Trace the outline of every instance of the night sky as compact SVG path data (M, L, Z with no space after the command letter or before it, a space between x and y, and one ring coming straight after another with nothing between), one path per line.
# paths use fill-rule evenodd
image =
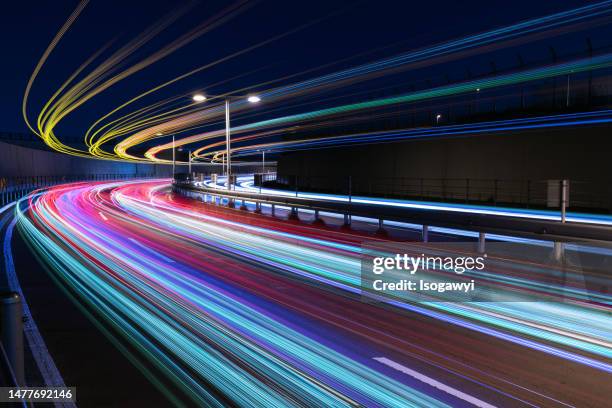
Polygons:
M375 0L371 1L253 1L248 9L222 26L205 35L161 61L113 87L71 115L60 127L64 134L79 137L88 124L120 103L153 86L202 65L309 22L314 23L300 31L187 79L155 95L148 103L172 95L205 89L208 93L220 93L294 74L301 74L278 85L335 71L340 69L516 22L588 4L584 1L436 1L420 2ZM230 2L219 1L194 2L162 1L99 1L93 0L55 50L33 87L30 106L36 110L86 58L107 43L113 51L179 6L190 8L178 21L151 42L129 61L134 62L208 18ZM0 130L22 132L27 130L21 116L21 101L27 80L43 51L78 2L64 1L12 1L4 3L0 26L4 59L1 65ZM216 86L211 85L229 78L234 79ZM428 70L415 75L431 75L433 71ZM534 59L541 51L534 50Z

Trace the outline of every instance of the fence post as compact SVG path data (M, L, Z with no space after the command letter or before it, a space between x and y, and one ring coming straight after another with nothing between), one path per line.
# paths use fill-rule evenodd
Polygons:
M486 238L486 234L483 232L479 232L478 243L478 247L477 252L482 254L485 253Z
M560 198L561 208L561 222L564 223L566 222L566 208L568 204L568 180L566 179L562 179L564 180L561 180L560 192L561 196Z
M17 385L25 385L24 372L23 328L23 320L21 299L18 293L14 292L2 292L0 305L1 309L0 316L1 322L0 326L1 334L1 341L9 364L13 372Z

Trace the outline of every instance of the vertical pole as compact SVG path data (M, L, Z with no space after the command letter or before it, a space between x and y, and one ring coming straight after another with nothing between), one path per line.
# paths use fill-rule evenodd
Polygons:
M381 217L379 220L378 218L378 228L376 232L377 235L381 235L386 236L387 234L384 228L384 221Z
M172 171L172 176L174 179L175 172L175 168L176 164L175 159L175 137L173 134L172 139L172 160L173 164Z
M226 151L227 159L226 157L227 168L228 186L228 190L231 190L231 157L230 153L231 149L230 140L230 113L229 98L225 98L225 109L226 131Z
M23 327L22 306L20 296L15 292L6 292L1 294L1 322L0 326L1 330L1 338L2 344L7 356L8 361L14 374L18 386L25 386L24 375L24 361L23 338Z
M422 241L424 242L428 242L428 225L423 225L422 228Z
M483 232L479 232L478 245L478 253L485 253L486 234Z
M568 180L564 179L561 182L561 201L560 199L561 205L561 222L564 223L566 222L566 211L568 196Z
M259 185L259 191L260 195L262 191L262 186L264 181L265 163L265 150L262 150L262 168Z
M189 150L188 153L189 154L188 159L188 171L191 178L191 150Z
M564 256L564 243L560 242L554 242L553 247L553 260L560 263L563 262Z

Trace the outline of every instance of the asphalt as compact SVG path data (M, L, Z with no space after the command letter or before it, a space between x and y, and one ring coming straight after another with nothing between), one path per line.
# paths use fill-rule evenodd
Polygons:
M147 379L141 368L137 368L126 356L126 352L133 356L137 356L136 352L117 340L112 332L102 333L108 330L93 315L58 286L34 256L19 234L13 234L12 249L15 266L21 286L33 316L46 343L47 347L67 386L77 387L77 406L83 407L166 407L171 404L164 394ZM42 385L40 377L36 372L34 363L29 352L30 360L26 367L28 371L28 380L30 384ZM169 392L174 392L170 385L164 384ZM146 366L141 359L137 360Z

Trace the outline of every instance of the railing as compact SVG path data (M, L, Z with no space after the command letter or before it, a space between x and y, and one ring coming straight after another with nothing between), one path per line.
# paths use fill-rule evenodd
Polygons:
M558 208L559 204L557 184L560 180L531 180L452 178L365 177L361 176L304 176L272 174L263 179L263 185L291 191L324 193L412 200L477 204L523 208ZM577 180L570 180L569 209L578 211L583 210L600 213L612 213L612 183L602 183Z
M148 178L159 177L152 173L148 174L100 174L78 175L44 176L0 177L0 206L4 206L8 203L24 197L32 191L37 189L66 183L84 181L95 181L122 180L136 178Z
M512 217L501 215L483 214L476 212L458 212L446 210L437 210L368 204L345 201L320 200L286 195L249 193L232 190L212 189L195 185L189 182L174 181L173 190L179 193L208 201L208 197L216 197L214 202L220 204L223 198L231 208L237 201L242 203L241 208L247 208L243 205L247 202L255 203L257 208L261 210L261 204L265 203L271 206L273 213L276 206L291 207L291 214L296 215L299 208L315 211L315 219L321 211L344 215L345 223L350 224L351 216L358 216L378 220L381 229L385 221L397 221L422 225L425 236L428 225L474 231L480 233L480 240L484 243L484 233L491 233L558 242L595 241L608 245L612 242L612 227L579 223L563 223L555 220Z

